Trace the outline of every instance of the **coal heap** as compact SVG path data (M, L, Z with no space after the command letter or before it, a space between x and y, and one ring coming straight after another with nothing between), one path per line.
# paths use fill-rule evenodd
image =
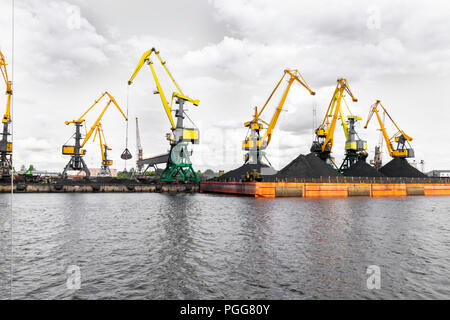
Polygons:
M300 155L294 160L281 170L280 170L276 176L278 178L314 178L334 176L339 176L340 174L329 165L322 160L317 157L314 153L311 153L307 155Z
M218 180L226 180L230 179L233 180L238 181L245 177L247 172L251 173L254 170L265 175L276 174L277 172L276 170L269 166L265 164L250 164L248 163L234 170L229 171L218 178Z
M363 160L359 160L348 169L344 171L343 175L345 176L358 177L381 177L385 175L381 173L367 163Z
M427 177L427 176L409 164L406 159L399 158L395 158L388 163L379 170L382 173L386 176L391 177Z

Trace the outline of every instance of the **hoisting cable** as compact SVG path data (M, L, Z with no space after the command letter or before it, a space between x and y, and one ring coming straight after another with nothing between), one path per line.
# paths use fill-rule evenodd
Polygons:
M70 140L75 137L75 133L63 144L66 145L67 145Z
M183 111L184 117L185 115L194 127L195 129L199 129L198 128L196 125L190 118L184 110Z
M348 105L344 97L342 97L342 99L344 102L347 108L347 109L351 116L353 116L353 114Z
M124 161L125 159L125 172L126 170L127 160L131 159L133 157L128 149L128 131L129 125L128 127L129 121L128 123L129 111L129 86L127 86L127 100L126 105L127 103L127 107L126 118L127 116L126 123L126 142L125 149L121 155L121 157Z
M14 254L13 247L13 201L14 189L13 191L14 183L14 175L13 156L11 155L11 170L10 174L11 178L11 190L10 209L11 207L10 216L10 226L11 240L10 244L11 248L10 265L10 298L12 301L13 276L13 258ZM14 84L14 54L15 32L15 2L16 1L12 0L11 5L12 3L12 29L11 58L12 56L11 63L11 86L15 85ZM14 119L14 94L11 97L11 107L10 111L11 119ZM11 120L11 142L14 146L13 135L13 124Z

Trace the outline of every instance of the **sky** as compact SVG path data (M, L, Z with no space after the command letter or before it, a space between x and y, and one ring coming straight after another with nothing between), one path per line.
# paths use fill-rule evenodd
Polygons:
M32 164L39 170L61 171L69 159L61 154L61 146L70 140L75 128L63 122L76 119L106 90L114 96L123 110L128 113L128 149L136 155L135 118L139 118L141 140L146 157L165 153L169 147L165 137L170 127L159 97L153 94L155 86L149 67L144 66L130 87L127 82L144 52L156 47L185 94L201 101L198 107L188 106L188 114L200 131L201 144L192 146L194 169L230 170L243 164L241 144L247 132L242 123L251 120L254 106L262 106L286 68L299 70L316 95L312 96L298 84L292 86L267 151L268 157L275 169L280 169L300 154L308 154L313 138L313 129L322 120L338 78L346 78L358 102L346 99L352 113L364 117L357 127L359 136L368 142L370 160L379 138L378 125L374 118L368 128L363 128L371 105L379 98L400 127L415 140L411 142L416 154L415 162L425 161L425 171L450 168L447 134L450 115L447 94L450 84L450 4L445 1L319 1L281 0L276 2L263 0L130 1L83 0L61 1L37 0L15 0L14 64L12 64L12 20L10 0L0 0L0 48L9 62L8 69L14 81L14 167ZM119 158L126 145L126 123L118 111L110 107L102 122L114 167L120 170L133 167L135 158L126 162ZM87 154L85 159L89 167L99 168L101 159L97 141L86 144ZM333 154L339 164L343 157L345 139L340 125L336 133ZM283 91L279 89L262 117L269 122ZM85 118L90 127L107 101L105 99ZM173 88L161 69L157 69L167 96L171 95ZM6 96L0 96L0 112L6 103ZM385 152L384 161L390 161Z

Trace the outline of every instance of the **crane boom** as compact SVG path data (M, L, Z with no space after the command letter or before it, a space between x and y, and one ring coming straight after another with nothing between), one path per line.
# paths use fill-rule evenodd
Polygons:
M144 64L147 63L150 67L157 89L153 94L159 94L165 111L168 118L170 122L172 131L176 129L175 122L172 115L172 102L175 97L180 98L193 103L194 105L198 106L199 101L186 97L181 90L179 86L166 66L166 62L162 60L160 56L158 51L153 47L152 49L144 53L141 58L136 68L128 82L128 85L131 85ZM169 106L168 101L161 86L160 81L154 69L153 62L150 56L154 52L163 67L169 76L178 91L172 94L172 100Z
M100 148L101 153L102 161L105 161L106 159L105 149L108 150L113 150L107 146L106 140L102 126L101 122L96 125L96 127L93 140L94 143L97 136L98 136Z
M329 151L331 152L334 141L334 133L336 126L337 120L339 115L341 115L341 121L345 121L342 116L341 102L343 98L344 92L348 93L352 99L353 102L358 102L357 98L353 94L346 79L340 78L342 79L338 79L338 83L336 87L335 92L331 101L324 119L321 126L319 130L324 130L324 133L326 133L326 138L322 146L322 151ZM330 124L329 120L330 115L332 119ZM349 131L344 129L344 133Z
M101 165L101 169L99 175L105 176L111 176L111 172L109 167L113 164L113 161L108 159L108 151L112 150L107 144L102 125L100 122L96 125L96 127L93 140L94 143L96 137L98 136L99 140L99 144L101 153L102 160Z
M13 92L12 89L12 82L9 80L7 71L6 66L7 65L6 60L4 56L0 50L0 70L6 86L6 93L7 97L6 110L4 115L2 119L2 123L8 123L10 122L11 112L11 100Z
M120 107L117 103L114 97L107 92L106 92L102 94L100 98L96 100L94 104L77 120L69 121L65 121L66 125L73 123L77 123L84 122L84 118L94 107L94 106L98 104L103 97L108 96L110 100L108 102L95 122L86 135L85 138L81 144L81 148L82 147L87 143L97 126L100 122L103 116L111 103L113 103L117 108L124 118L126 120L128 119Z
M64 123L67 125L72 123L83 122L84 122L84 118L100 101L104 98L102 97L108 96L110 100L108 103L108 107L111 102L118 108L118 109L125 119L126 121L127 119L127 118L122 110L119 106L114 97L106 91L101 95L99 99L95 100L94 104L91 105L77 120L67 121Z
M76 131L74 136L75 138L75 146L63 145L62 153L65 155L71 155L71 159L64 169L62 176L66 178L66 174L69 169L76 170L81 170L85 171L87 179L90 175L90 172L82 157L85 155L85 150L82 149L96 130L102 131L100 122L111 103L117 108L126 121L128 119L118 104L113 96L106 91L101 95L99 99L95 100L94 104L89 107L77 120L67 121L66 120L65 125L74 124ZM85 117L105 96L109 98L109 100L96 120L88 132L87 132L83 141L81 141L82 138L80 130L83 125L86 124Z
M284 92L280 102L276 109L274 114L265 133L262 140L264 141L267 139L266 146L270 143L273 131L277 123L278 119L286 100L287 96L294 81L296 81L309 91L311 95L315 95L315 92L313 92L302 76L298 70L285 70L285 74L291 75L289 80L288 84ZM263 109L261 111L258 116L259 117L267 104L269 99L265 104ZM273 91L271 95L272 96L275 91Z

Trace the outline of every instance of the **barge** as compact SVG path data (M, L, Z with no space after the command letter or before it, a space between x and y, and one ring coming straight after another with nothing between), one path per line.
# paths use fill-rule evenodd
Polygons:
M327 197L384 197L419 196L450 196L450 179L418 179L411 178L407 179L397 178L368 178L366 179L358 178L337 177L333 179L309 179L293 181L256 182L222 181L206 181L200 183L200 192L249 196L259 198L298 197L310 198Z

